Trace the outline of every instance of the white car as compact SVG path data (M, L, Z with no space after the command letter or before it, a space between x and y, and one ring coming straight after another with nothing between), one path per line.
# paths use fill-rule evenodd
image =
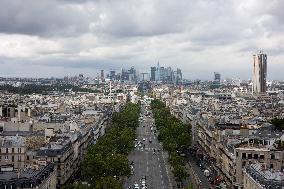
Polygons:
M134 185L134 189L139 189L139 186L136 182Z
M143 142L144 141L147 139L143 138Z

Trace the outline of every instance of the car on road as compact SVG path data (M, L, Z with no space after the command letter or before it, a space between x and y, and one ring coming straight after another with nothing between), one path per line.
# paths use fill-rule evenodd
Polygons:
M139 189L139 186L136 182L134 185L134 189Z
M152 140L150 138L149 143L152 143Z
M141 182L142 188L145 187L146 187L146 180L142 180Z
M143 138L143 142L144 141L147 139Z

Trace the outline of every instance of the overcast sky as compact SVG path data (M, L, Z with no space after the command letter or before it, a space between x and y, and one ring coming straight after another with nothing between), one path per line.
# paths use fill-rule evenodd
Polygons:
M169 66L182 68L184 77L190 79L212 79L214 70L220 72L223 78L230 77L246 79L251 78L252 72L252 55L259 50L265 51L268 56L268 79L284 79L284 0L92 0L0 0L0 76L62 77L66 75L74 75L80 73L90 76L96 76L100 69L108 70L112 69L117 70L134 66L141 72L149 72L151 67L159 61L162 66Z

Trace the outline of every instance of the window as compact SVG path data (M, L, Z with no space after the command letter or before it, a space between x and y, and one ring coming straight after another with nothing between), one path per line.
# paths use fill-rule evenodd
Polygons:
M258 154L254 154L254 159L258 159Z
M264 159L264 155L262 153L259 157L260 159Z
M18 148L18 153L21 153L21 148Z
M252 154L248 154L248 159L252 159Z
M270 169L273 169L274 167L274 165L272 164L270 164Z
M29 156L27 156L27 160L29 160Z
M275 159L275 154L271 154L271 159Z
M12 162L14 162L14 156L12 156Z
M238 152L236 152L236 156L238 157Z
M268 141L266 140L264 140L264 145L268 145Z
M242 159L246 159L246 153L242 153Z
M6 148L6 153L8 153L8 148Z
M14 153L14 148L12 148L12 153Z
M5 156L5 160L8 160L8 156Z
M18 161L21 161L21 155L18 156Z

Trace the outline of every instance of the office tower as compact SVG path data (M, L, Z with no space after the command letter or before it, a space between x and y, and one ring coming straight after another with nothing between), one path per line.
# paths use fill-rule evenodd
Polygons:
M104 70L101 70L101 79L104 79Z
M172 82L172 74L173 76L172 71L171 67L167 67L165 71L165 80L168 82Z
M150 79L151 81L155 81L155 77L156 67L151 67L151 74Z
M160 81L164 81L165 79L165 68L164 67L160 67Z
M115 78L116 72L114 71L110 71L110 78L111 80L115 80Z
M160 66L158 61L157 67L155 73L155 81L161 81L160 75L161 73L160 74L161 70L160 72Z
M214 82L212 82L216 85L220 85L221 81L221 74L218 72L214 72Z
M132 68L128 70L129 77L129 81L131 81L136 83L138 80L137 72L135 68L134 67L130 67Z
M84 81L84 75L83 74L79 74L78 81L78 82L83 83Z
M129 79L129 72L123 69L122 68L121 75L121 80L126 81L130 80Z
M177 79L176 84L181 84L182 82L182 73L181 69L177 69Z
M176 85L177 83L177 79L178 81L177 76L177 71L173 71L172 74L173 72L173 84Z
M253 93L264 93L266 92L266 88L267 70L267 55L260 51L258 54L254 55L253 56Z

